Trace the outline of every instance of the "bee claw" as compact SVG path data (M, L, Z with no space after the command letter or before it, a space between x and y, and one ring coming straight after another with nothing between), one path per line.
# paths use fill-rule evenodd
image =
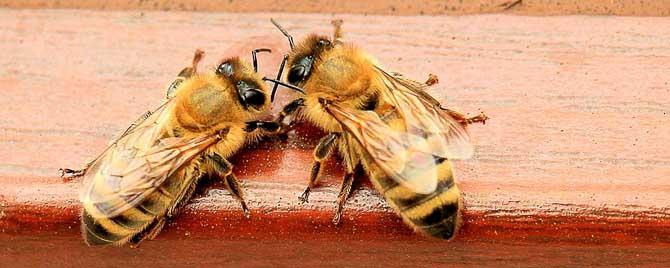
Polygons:
M488 116L487 116L482 112L480 112L480 114L474 117L468 118L464 120L464 126L468 126L467 125L476 123L481 122L484 126L486 123L486 121L490 119Z
M439 83L439 79L437 75L430 73L428 78L425 83L426 86L432 86Z
M339 225L339 224L341 220L341 215L338 213L337 213L332 220L332 223L335 225Z
M331 23L333 26L338 27L342 25L343 24L343 20L341 19L335 19L337 20L332 20Z
M298 197L301 202L304 203L309 203L309 200L308 200L310 192L310 188L307 188L300 197Z
M482 118L481 121L483 125L485 125L487 120L490 119L489 117L482 112L481 112L479 116L480 117Z
M240 200L243 212L245 218L248 219L250 218L250 211L247 206L245 201L244 200Z
M86 169L75 170L67 168L58 168L61 173L60 178L64 179L63 180L63 181L68 182L76 178L80 177L84 175L86 171Z

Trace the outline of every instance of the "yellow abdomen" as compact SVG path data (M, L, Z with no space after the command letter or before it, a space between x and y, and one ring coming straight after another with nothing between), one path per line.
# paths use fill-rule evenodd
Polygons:
M413 227L418 231L427 235L444 239L449 239L453 238L460 224L460 209L461 205L459 189L455 183L450 162L445 160L438 165L438 185L435 191L429 194L419 194L401 185L389 176L370 159L367 156L360 159L366 169L371 180L376 188L384 197L389 204L403 219L408 224Z
M82 223L82 234L87 244L92 245L103 245L108 244L119 245L129 242L133 244L139 242L155 228L160 228L163 226L155 226L165 219L172 210L178 209L182 202L189 200L197 183L199 174L191 174L195 171L187 166L171 176L151 194L145 198L142 202L118 215L110 218L95 218L90 214L100 214L89 211L97 208L84 205L81 217Z

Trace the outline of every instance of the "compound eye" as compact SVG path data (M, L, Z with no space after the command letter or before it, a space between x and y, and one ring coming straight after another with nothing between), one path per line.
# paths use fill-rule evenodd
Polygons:
M244 92L242 97L245 102L246 103L252 106L257 107L263 106L265 102L265 98L264 94L256 90L248 90Z
M228 62L223 62L217 67L216 72L218 74L223 75L228 77L232 76L234 71L232 65Z
M241 81L238 81L236 85L242 105L246 106L250 105L256 108L263 106L265 103L266 98L263 92L262 92L255 86L249 83Z
M310 55L305 57L297 62L296 64L292 66L290 70L287 78L289 83L294 84L294 85L304 80L308 77L311 70L314 58Z
M306 67L301 65L297 65L293 67L292 67L288 75L288 82L292 84L296 84L301 81L306 77L307 73Z

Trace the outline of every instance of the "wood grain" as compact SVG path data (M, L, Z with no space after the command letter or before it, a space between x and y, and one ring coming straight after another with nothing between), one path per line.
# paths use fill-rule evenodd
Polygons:
M83 1L61 0L0 0L0 7L21 8L61 8L112 10L150 10L173 11L207 11L230 12L275 12L320 13L328 14L337 13L403 15L457 15L491 13L501 13L531 15L570 15L574 14L597 15L658 16L670 16L670 0L612 0L608 1L596 0L481 0L477 1L449 0L377 0L357 1L335 0L295 0L291 1L273 0L239 1L193 0L142 0L138 1L120 0L93 0Z
M410 17L337 15L344 20L345 37L376 56L388 68L422 80L430 73L438 74L441 83L430 92L450 107L473 114L484 111L492 118L486 125L470 128L477 152L472 160L455 162L466 205L463 229L453 243L423 239L404 226L367 182L349 201L341 227L330 224L342 171L336 160L328 162L322 187L313 193L310 204L300 205L297 198L307 179L313 146L321 133L305 125L286 141L263 143L239 153L234 159L236 173L243 181L253 219L243 220L237 202L215 182L205 186L184 212L158 238L135 253L126 249L112 250L113 261L130 258L138 263L170 264L148 256L164 249L177 255L179 246L214 245L236 247L254 247L254 241L264 241L285 251L297 261L346 263L326 253L339 253L356 259L374 255L375 249L393 256L389 261L409 262L408 256L466 264L496 263L487 250L504 255L501 262L513 265L546 257L561 260L564 265L575 264L571 256L590 257L593 264L659 264L670 245L670 153L666 148L670 140L670 19L621 17L527 17L500 15L483 15L463 17ZM0 59L0 183L0 246L2 262L21 260L28 266L44 261L44 253L27 253L37 248L60 256L56 263L94 264L106 251L84 256L75 253L85 247L79 237L77 182L63 183L58 176L59 167L76 167L96 155L116 132L161 101L165 88L198 47L206 51L205 66L211 67L225 55L248 55L252 48L269 47L275 53L260 56L261 72L273 75L287 44L268 21L275 16L297 39L311 32L330 34L332 15L310 14L230 14L174 12L39 10L0 10L0 50L5 52ZM246 249L225 256L213 257L212 262L246 263L241 259L254 250ZM284 92L276 104L275 111L292 97ZM248 265L272 265L275 260L254 260ZM262 247L259 251L281 259L281 254ZM621 253L605 262L608 248ZM216 246L202 250L205 256L216 255ZM514 259L510 251L534 251ZM379 265L379 256L367 259Z

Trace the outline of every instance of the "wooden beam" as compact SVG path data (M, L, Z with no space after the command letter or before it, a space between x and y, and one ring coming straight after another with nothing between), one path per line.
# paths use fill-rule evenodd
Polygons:
M452 0L441 1L427 0L380 0L358 1L328 0L310 0L282 1L274 0L240 1L154 0L135 1L113 0L109 1L99 0L77 1L47 0L25 0L21 1L7 0L0 0L0 7L17 8L59 8L109 10L149 10L172 11L206 11L229 12L280 12L303 13L323 13L327 14L338 13L369 14L400 15L457 15L491 13L505 13L525 15L571 15L575 14L594 15L658 16L670 16L670 1L664 0L652 1L618 0L609 1L595 0L495 0L472 1Z
M268 21L275 16L298 39L311 32L330 34L330 16L283 14L231 14L172 12L41 10L0 10L2 25L0 68L0 198L0 251L0 260L36 264L48 261L47 254L58 254L53 263L90 265L102 261L113 264L130 258L138 263L171 264L170 260L159 261L161 252L184 255L195 250L215 262L271 264L286 261L313 264L323 261L344 264L368 256L367 260L379 264L379 251L396 261L410 261L408 255L437 264L451 262L487 264L499 261L498 257L510 264L550 257L571 265L573 255L588 258L584 263L625 264L658 264L667 259L670 240L670 153L665 147L670 141L670 47L670 21L663 18L603 17L527 17L499 15L460 17L398 17L343 15L345 37L376 56L385 67L423 81L431 72L439 76L441 83L430 92L448 106L472 114L484 111L492 118L486 125L470 128L477 152L471 160L454 162L466 205L463 228L453 243L431 240L416 235L401 222L367 183L349 200L341 226L330 225L342 171L336 160L327 163L322 187L314 192L308 205L299 204L297 197L306 183L313 145L322 133L306 125L286 141L274 143L267 141L239 153L233 160L237 176L243 181L253 218L243 219L237 202L216 184L205 185L186 210L154 241L146 242L137 253L128 249L96 249L86 255L79 234L77 182L63 183L58 176L59 167L75 167L98 154L110 138L141 114L160 103L166 86L187 63L196 47L206 51L205 66L211 67L225 55L249 56L252 48L269 47L274 54L259 56L261 72L273 75L288 44ZM274 112L292 97L282 92ZM275 258L244 260L255 253L263 253ZM182 257L193 262L204 261L197 255ZM515 250L529 252L515 259Z

